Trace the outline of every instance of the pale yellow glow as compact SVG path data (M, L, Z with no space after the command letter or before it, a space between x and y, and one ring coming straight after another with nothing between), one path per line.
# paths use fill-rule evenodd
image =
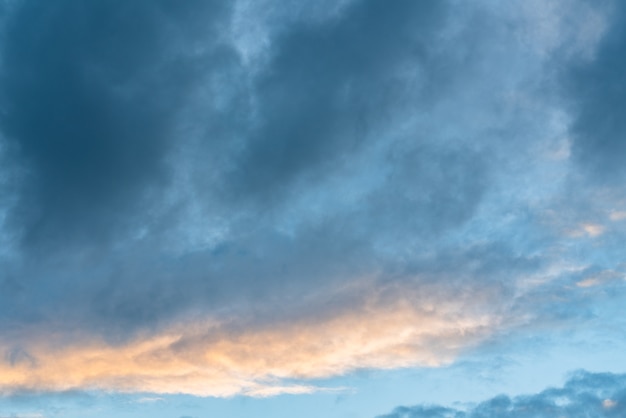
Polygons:
M594 277L593 277L581 280L576 283L576 286L583 288L587 288L596 286L602 284L602 280L600 278Z
M587 223L582 225L582 229L586 232L585 233L592 237L596 237L603 234L605 230L604 226L598 224L588 223Z
M614 408L617 404L617 402L611 399L605 399L602 404L605 409L609 409Z
M460 350L478 342L494 331L498 321L489 315L462 314L462 306L450 302L424 307L406 297L384 304L380 300L371 301L321 320L292 320L265 326L231 327L213 320L199 319L184 321L154 335L147 335L121 346L113 346L96 339L76 339L64 342L43 333L19 343L28 354L27 361L0 362L0 390L34 389L56 391L74 389L96 389L127 392L182 393L204 396L228 396L239 394L264 397L284 393L309 393L320 389L313 385L291 384L284 379L307 379L335 376L360 368L386 369L420 365L435 366L450 362ZM16 347L3 340L1 350L8 352Z
M576 283L577 286L583 288L588 288L596 286L602 285L619 280L624 280L624 274L620 272L612 270L604 270L592 276L584 278Z
M606 228L603 225L595 223L582 223L573 228L568 228L564 229L565 235L572 238L579 238L588 237L595 238L600 236L605 233Z

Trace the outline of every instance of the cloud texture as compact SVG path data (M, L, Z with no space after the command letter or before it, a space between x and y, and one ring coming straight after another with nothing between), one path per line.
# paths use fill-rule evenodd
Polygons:
M516 334L594 326L616 316L604 303L624 295L623 239L626 233L626 197L620 183L623 128L620 115L622 63L617 52L624 41L622 7L607 1L592 5L583 0L515 1L505 7L494 1L396 1L391 5L372 0L324 1L307 4L297 1L107 1L2 1L0 55L0 391L6 394L27 390L59 391L87 389L225 396L242 393L257 396L318 391L314 380L366 369L445 365L467 352Z
M464 410L437 406L399 407L392 414L381 416L380 418L485 418L495 417L512 418L535 417L566 417L570 418L585 417L622 417L626 410L626 376L607 373L592 373L581 371L574 374L562 388L551 388L534 395L528 395L511 398L505 395L501 395Z
M386 369L416 365L436 366L451 360L460 348L487 338L495 325L489 317L459 317L452 308L449 313L420 311L407 300L401 300L390 306L380 306L378 301L370 301L362 310L346 312L316 323L307 320L293 321L258 329L236 328L228 324L210 323L206 320L191 320L156 335L140 336L131 342L112 346L98 340L63 341L64 336L50 336L29 338L28 352L17 347L2 347L7 356L0 370L0 384L7 395L28 391L65 391L81 389L129 392L182 393L204 396L228 396L239 394L264 397L282 393L308 393L326 389L309 385L283 382L283 379L307 379L329 377L360 368Z

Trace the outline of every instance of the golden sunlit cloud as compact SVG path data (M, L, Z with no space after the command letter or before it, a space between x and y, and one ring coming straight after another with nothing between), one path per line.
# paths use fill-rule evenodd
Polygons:
M463 313L458 303L442 303L426 308L413 303L410 297L404 297L391 304L371 301L323 320L301 320L261 327L229 327L212 320L184 321L156 334L138 338L121 346L110 345L99 339L81 339L64 343L43 333L21 344L24 355L0 363L0 389L6 392L21 390L59 391L79 389L131 392L148 392L158 394L181 393L203 396L225 397L240 394L262 397L288 393L297 394L329 389L293 383L292 379L313 379L340 375L359 368L387 369L414 366L438 366L452 361L459 352L489 336L498 325L498 319L488 315ZM2 349L7 353L16 347L5 345Z

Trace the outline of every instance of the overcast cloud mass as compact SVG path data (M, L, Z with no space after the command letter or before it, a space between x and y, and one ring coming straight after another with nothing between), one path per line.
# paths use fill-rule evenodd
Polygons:
M562 347L578 347L577 361L558 363L578 372L557 384L549 373L533 377L535 396L514 385L473 399L470 407L409 396L389 417L615 417L624 415L626 357L610 357L626 345L623 299L626 295L626 118L626 7L617 1L558 0L536 1L380 0L302 1L135 0L0 0L0 416L31 417L74 416L48 399L61 394L102 393L134 397L138 406L166 396L271 398L279 395L351 397L361 389L350 380L363 373L392 373L399 370L452 370L476 359L483 369L502 378L519 357L552 349L557 358ZM287 400L277 400L270 417L295 412ZM350 416L376 416L386 411L362 408ZM211 410L182 410L180 416L210 416ZM155 416L138 407L128 417ZM473 372L464 376L470 387L479 383ZM592 357L607 359L601 368Z

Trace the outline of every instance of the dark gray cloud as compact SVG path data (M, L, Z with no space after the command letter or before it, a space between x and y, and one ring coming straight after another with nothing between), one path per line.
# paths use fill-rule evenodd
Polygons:
M234 11L220 2L109 2L98 6L67 0L52 5L26 0L8 8L2 46L1 125L12 175L7 193L11 196L6 223L24 265L7 264L2 282L6 303L2 313L7 322L41 322L53 317L66 324L91 323L98 329L128 330L172 317L186 308L227 306L242 297L249 305L260 296L261 305L279 289L296 294L388 267L380 250L395 242L420 241L467 221L487 187L486 162L476 150L435 144L428 131L397 135L395 122L407 121L430 108L458 74L449 63L459 58L436 47L434 40L448 21L446 3L401 1L389 8L371 0L351 2L332 18L288 21L269 29L267 59L256 68L246 68L228 31ZM209 247L193 248L183 235L200 227L189 216L195 209L197 218L219 218L224 226ZM352 159L360 159L362 167L346 176L353 184L341 185ZM342 188L356 186L357 199L344 201ZM320 208L311 214L307 198ZM181 188L179 173L188 173Z
M626 31L623 24L626 19L626 9L621 2L609 2L611 13L606 31L592 57L574 60L565 66L565 73L562 78L567 98L573 110L574 119L572 127L573 139L572 151L575 157L584 165L594 178L611 182L618 175L624 174L623 156L626 151L626 123L623 116L623 110L626 103L626 93L623 88L626 78L626 61L621 53L626 45ZM605 7L607 2L600 2L599 7Z
M217 71L225 66L232 54L217 42L217 25L229 16L224 3L191 1L183 4L169 1L127 3L119 1L88 5L78 1L68 0L50 4L33 1L20 2L12 6L3 32L0 107L2 111L0 126L14 156L14 162L22 174L18 202L11 213L11 221L27 247L43 246L47 251L70 245L77 240L80 246L92 246L104 241L120 228L132 226L138 211L147 211L146 201L153 201L170 177L164 159L171 148L176 146L175 132L177 116L190 90L196 87L202 73ZM201 57L188 57L186 47L202 41L206 49Z
M398 407L392 414L380 416L380 418L514 418L564 417L573 418L591 417L595 418L606 417L622 417L626 412L626 375L620 375L608 373L594 373L579 371L574 374L565 384L562 388L551 388L534 395L524 395L511 398L505 395L500 395L465 410L435 406Z
M300 175L319 165L324 169L331 169L337 159L354 152L367 140L381 123L393 120L393 113L408 106L414 109L427 102L429 89L441 89L442 69L437 67L432 38L443 22L446 3L431 1L420 2L400 1L392 7L368 0L350 3L339 18L319 23L299 23L282 29L273 39L270 62L254 85L258 98L258 121L232 175L234 189L247 197L261 193L265 195L280 192ZM403 72L406 65L412 65L420 80L408 80ZM411 81L422 87L417 98L411 90Z

